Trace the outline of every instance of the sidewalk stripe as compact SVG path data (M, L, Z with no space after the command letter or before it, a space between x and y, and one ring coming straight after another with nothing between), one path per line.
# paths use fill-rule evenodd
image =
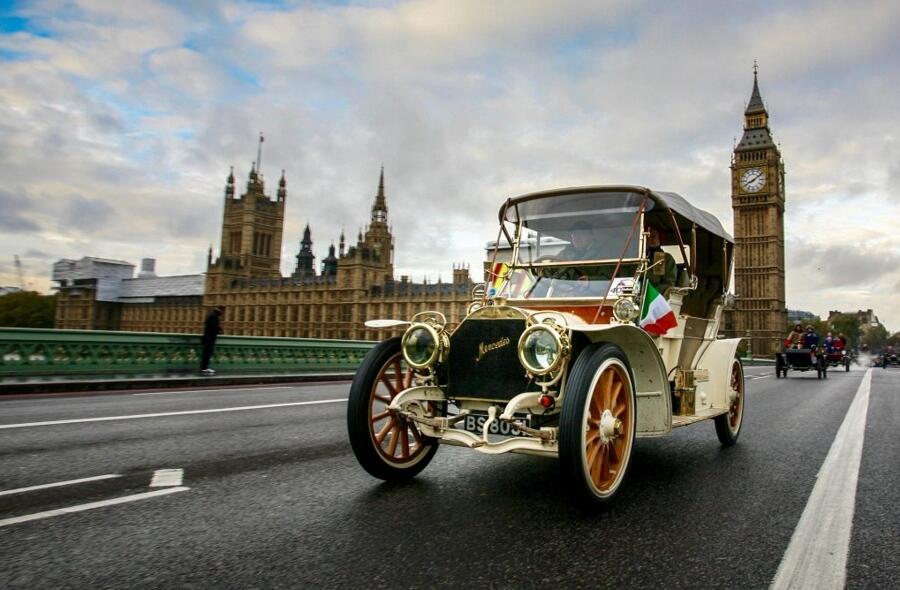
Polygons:
M864 437L872 374L871 368L865 374L842 424L839 429L827 456L817 476L817 480L771 585L772 590L792 589L841 590L845 587L847 561Z
M9 490L4 491L0 491L0 496L10 495L38 490L77 484L87 482L123 477L121 475L115 474L104 475L70 480L33 486Z
M199 410L181 411L132 415L102 417L49 421L0 425L0 429L8 429L69 424L137 419L199 414L242 411L283 407L339 403L347 403L347 398L334 399L271 404Z
M116 505L189 490L189 487L174 487L163 489L95 502L78 505L1 520L0 521L0 527L67 514L80 512L112 505Z

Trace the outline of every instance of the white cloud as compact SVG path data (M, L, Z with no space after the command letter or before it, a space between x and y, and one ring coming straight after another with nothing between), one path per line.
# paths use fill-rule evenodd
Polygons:
M208 243L218 246L222 191L229 164L242 184L255 153L256 132L267 132L262 167L272 191L282 168L286 169L289 190L283 270L290 273L303 227L309 220L319 262L343 227L351 243L368 217L380 164L385 163L389 207L397 244L397 273L449 277L452 262L465 262L479 270L484 242L496 236L496 212L503 199L517 193L563 185L638 183L679 192L731 224L729 165L733 136L741 136L742 110L750 92L752 59L760 59L760 83L787 166L788 306L816 311L873 307L892 330L900 329L900 313L890 301L900 277L881 262L900 256L894 232L900 209L892 193L900 178L900 131L894 99L900 89L900 42L894 33L900 20L897 3L791 3L746 12L717 2L659 3L413 1L326 6L313 2L285 8L247 4L145 2L37 3L24 13L43 32L0 35L0 48L17 55L0 63L0 177L9 180L1 196L27 231L0 234L0 246L7 252L39 251L53 257L110 256L132 260L155 255L160 272L176 274L202 270ZM26 260L31 277L47 286L46 260ZM0 270L0 284L14 280Z

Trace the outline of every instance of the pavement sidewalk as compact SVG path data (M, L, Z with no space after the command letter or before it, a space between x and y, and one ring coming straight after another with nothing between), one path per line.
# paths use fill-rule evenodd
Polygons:
M17 378L11 377L0 379L0 395L114 391L144 389L239 385L351 380L353 376L353 372L293 372L236 374L228 373L206 376L192 373L179 373L130 375L89 375L38 376Z

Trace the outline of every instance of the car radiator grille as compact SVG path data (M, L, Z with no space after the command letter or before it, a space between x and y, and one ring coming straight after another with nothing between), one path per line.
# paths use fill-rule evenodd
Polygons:
M520 337L525 328L525 321L521 319L474 319L463 322L451 336L449 357L447 365L448 394L452 398L468 398L507 401L517 394L531 390L540 390L527 377L517 355L517 345Z

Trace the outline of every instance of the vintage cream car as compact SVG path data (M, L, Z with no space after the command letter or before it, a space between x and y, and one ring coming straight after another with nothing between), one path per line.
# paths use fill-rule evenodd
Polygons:
M563 189L530 194L507 200L500 209L500 231L490 266L489 279L454 330L440 312L420 312L408 320L373 320L367 326L406 331L375 346L358 370L351 388L348 409L349 436L356 458L371 475L388 481L414 477L431 461L440 443L461 446L486 454L515 452L559 458L566 489L591 506L612 500L626 475L636 437L666 436L675 428L712 418L720 443L733 446L741 429L744 405L744 376L735 352L740 339L717 339L732 266L733 241L715 217L694 207L677 194L626 186Z

